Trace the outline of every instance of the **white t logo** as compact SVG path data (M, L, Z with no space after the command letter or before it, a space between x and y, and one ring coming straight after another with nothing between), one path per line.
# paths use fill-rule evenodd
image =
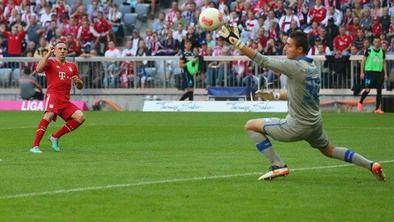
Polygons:
M66 73L64 72L59 72L59 77L62 81L63 80L66 78Z

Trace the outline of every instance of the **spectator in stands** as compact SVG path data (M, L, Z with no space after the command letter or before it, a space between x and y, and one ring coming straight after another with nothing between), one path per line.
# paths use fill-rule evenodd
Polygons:
M346 73L350 73L347 70L350 64L349 62L350 52L350 45L349 47L349 54L344 55L342 51L338 50L335 50L334 54L329 56L326 56L331 72L331 77L329 81L332 88L344 88L346 83L345 82L349 80L351 80L350 79Z
M279 41L279 35L280 33L278 24L274 21L271 21L270 29L268 31L268 37L273 39L275 41Z
M247 73L249 62L245 60L235 60L231 62L231 65L229 79L229 85L232 86L238 86L245 85L241 83L247 82L247 75L244 75ZM238 50L234 50L232 53L232 56L240 56L240 52Z
M177 54L180 47L179 42L175 39L173 38L173 34L172 30L169 30L167 37L162 43L161 41L161 47L158 52L157 55L167 55L165 56L175 55Z
M142 61L140 61L136 62L137 66L137 72L140 82L140 84L141 88L145 88L146 84L147 83L152 81L152 77L148 72L147 74L146 69L148 66L148 61L146 60ZM137 52L136 51L136 56L141 56L143 57L148 56L150 55L145 43L145 41L141 39L139 42L139 46Z
M345 16L344 14L342 25L343 25L347 27L347 26L352 24L353 23L353 19L354 15L351 8L347 8L345 12Z
M70 17L73 18L75 18L79 24L82 20L82 17L86 15L86 7L84 5L80 5L74 13L72 13ZM108 18L110 18L109 16Z
M228 23L229 25L234 26L238 26L240 23L239 14L238 16L237 12L234 11L230 13L230 17Z
M364 10L362 14L362 17L360 22L361 26L364 30L370 30L372 25L372 17L371 17L369 8L368 8L364 9Z
M64 0L58 0L54 7L56 16L62 23L64 18L68 18L70 14L71 10L70 6L66 4Z
M293 14L293 9L289 7L286 7L286 15L284 15L280 18L279 23L280 31L285 32L287 32L290 27L290 25L292 21L296 21L298 28L300 25L300 24L299 20L297 16Z
M134 69L133 62L129 61L130 60L126 60L121 62L120 71L120 86L123 88L127 88L133 84L134 84ZM134 56L132 49L132 41L130 40L128 40L126 44L126 48L122 50L121 57L129 57Z
M32 56L33 55L34 55L36 50L36 46L35 42L31 41L29 42L28 43L24 53L23 52L23 56L27 56L30 52Z
M248 18L245 23L246 29L249 33L249 38L251 39L255 39L257 38L257 34L259 26L258 21L255 16L254 12L251 10L250 9L247 13L247 16Z
M52 42L52 41L56 36L57 22L55 21L51 21L50 25L47 28L45 35L45 37L48 42Z
M340 26L340 25L342 21L342 12L334 7L335 6L329 6L328 9L328 11L325 18L322 22L323 25L326 26L327 26L328 22L328 19L333 18L334 22L336 26Z
M82 24L79 28L77 35L77 39L79 40L81 46L85 52L89 53L91 50L91 49L95 42L94 31L93 27L91 26L88 20L82 20Z
M290 24L290 27L286 33L288 35L292 32L299 30L300 30L300 27L298 26L296 21L292 21Z
M339 30L339 35L335 37L334 42L334 51L339 51L343 53L344 55L349 53L350 47L353 40L353 37L350 35L346 34L346 28L343 26L341 26Z
M103 10L103 8L98 4L98 0L92 0L91 4L89 5L88 5L87 9L88 17L90 21L94 21L94 20L97 16L98 12Z
M363 47L364 42L365 38L365 34L363 29L361 28L357 30L357 34L355 38L353 40L352 44L359 50L361 50Z
M380 18L375 16L373 19L372 28L371 26L372 36L375 37L380 37L380 36L382 33L382 25L379 20L379 19Z
M223 82L224 78L224 66L227 64L224 62L211 61L213 62L208 63L208 68L207 72L206 85L207 87L214 86L221 86ZM227 47L224 46L224 41L222 38L218 38L217 41L217 46L213 49L212 56L222 56L228 51Z
M188 25L186 20L185 19L182 15L182 11L178 10L177 12L176 10L176 15L174 19L172 27L178 27L178 25L182 25L184 28L188 26L186 25Z
M394 17L391 17L391 20L388 32L388 35L389 39L393 39L392 38L394 35Z
M25 37L26 33L25 29L23 29L21 25L16 25L12 27L11 32L6 31L5 26L4 24L0 25L0 31L5 38L6 36L8 45L7 48L8 49L7 56L12 57L17 57L22 56L23 51L22 48L22 44L23 40Z
M44 10L41 12L40 17L40 22L43 27L47 27L50 23L51 21L52 9L50 4L46 4L44 7Z
M173 31L173 35L174 39L175 39L179 42L183 42L181 41L186 37L187 31L184 29L182 24L178 24L177 29L174 33Z
M131 41L132 41L132 45L133 55L136 55L139 45L140 40L143 40L140 36L139 32L137 30L133 30Z
M210 32L208 32L206 36L207 46L209 49L212 49L216 47L216 42L212 35L214 35Z
M320 38L318 37L317 37L314 42L314 43L313 47L310 48L307 55L309 57L311 57L319 55L331 55L331 51L330 51L329 47L323 45L323 44Z
M72 57L74 57L80 55L81 51L81 47L80 42L76 40L72 34L67 34L66 44L68 48L68 52L67 56Z
M106 63L106 72L104 78L104 87L107 88L114 88L118 79L120 69L119 62L115 61L111 61ZM114 42L109 40L108 44L108 48L105 53L104 57L109 58L117 58L121 57L121 53L120 53L119 49L117 49Z
M171 26L173 23L176 16L176 12L179 11L178 5L177 1L173 1L171 5L171 8L165 13L162 14L165 16L165 22ZM160 20L160 17L159 18Z
M111 29L112 35L112 39L114 39L119 44L124 36L124 33L123 28L121 23L122 13L119 11L118 6L117 4L113 3L112 6L109 11L108 16L110 23L111 21L112 31Z
M164 27L164 25L166 22L165 17L166 19L166 14L164 12L160 12L159 14L159 18L155 19L152 24L152 28L155 33L160 33Z
M363 11L360 1L354 1L354 5L353 10L354 15L359 17L360 19L362 16L362 11Z
M357 35L357 30L362 29L362 28L360 24L360 18L356 16L354 16L353 21L353 23L347 26L347 30L350 36L351 34L352 38L355 38Z
M380 0L373 0L372 5L371 12L371 16L374 17L381 17L383 13L383 11L380 5Z
M48 53L50 48L49 48L47 40L43 37L41 37L39 41L39 46L34 54L34 57L37 58L43 58L46 53Z
M98 61L93 62L79 63L78 62L79 67L78 67L80 72L81 78L82 80L86 80L86 84L87 83L93 88L100 88L102 87L103 79L105 75L105 70L102 63ZM81 57L95 57L97 56L97 52L95 49L91 49L91 51L84 51L81 55Z
M339 33L339 27L335 25L333 18L329 18L328 21L327 25L325 29L326 33L326 37L327 45L331 48L329 49L333 49L333 45L334 39Z
M276 55L277 49L276 44L275 46L275 41L273 39L269 39L267 42L266 47L264 49L264 55Z
M187 33L186 34L185 39L189 39L192 43L192 49L193 49L200 46L200 42L198 36L196 32L195 26L191 25L189 25L187 29ZM184 46L184 41L182 41L181 46L182 49Z
M368 39L364 39L363 43L363 47L362 50L363 54L361 55L364 55L366 51L370 48L371 44L369 40Z
M27 29L27 34L29 41L32 41L37 44L39 43L39 39L40 37L44 32L44 30L41 25L37 23L37 16L35 15L31 15L29 19L29 26Z
M309 12L308 20L308 24L313 24L311 23L316 22L317 24L321 24L322 22L326 17L327 13L327 8L322 5L322 1L320 0L315 0L315 5Z
M103 12L99 11L97 14L97 18L94 19L93 28L95 32L93 32L93 35L97 38L95 44L96 51L97 51L99 55L102 55L105 50L106 45L110 40L111 24L104 16Z
M389 12L387 7L383 8L383 14L380 20L381 20L382 27L383 33L388 33L389 31L391 20L391 16L390 18Z
M23 21L22 20L21 14L20 13L16 13L15 15L15 19L11 22L9 22L9 27L13 27L15 25L21 25L22 27L26 27L27 25L27 23ZM15 10L14 10L15 12L17 11Z
M20 7L14 3L14 0L8 0L8 4L5 6L3 16L5 17L3 18L8 18L12 13L14 10L19 11L20 11Z
M186 22L186 24L192 25L196 25L197 24L196 11L196 6L195 2L191 2L187 5L187 9L183 12L183 17L185 18Z

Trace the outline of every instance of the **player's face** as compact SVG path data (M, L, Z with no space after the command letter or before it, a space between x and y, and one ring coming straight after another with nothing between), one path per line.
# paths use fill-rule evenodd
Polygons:
M376 38L375 38L373 42L375 48L380 48L381 46L381 40Z
M65 44L64 43L60 43L56 45L54 53L57 59L61 60L59 61L64 61L67 54L67 49Z
M285 46L284 49L286 53L287 58L290 59L294 59L300 56L304 56L302 47L297 47L296 44L295 40L294 40L291 38L287 38L287 41Z

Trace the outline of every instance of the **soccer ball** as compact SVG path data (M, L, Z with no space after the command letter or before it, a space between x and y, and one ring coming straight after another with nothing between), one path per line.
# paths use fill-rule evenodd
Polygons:
M201 12L201 13L199 17L199 24L200 26L203 30L212 31L216 29L223 24L223 14L220 13L218 9L214 8L208 8Z

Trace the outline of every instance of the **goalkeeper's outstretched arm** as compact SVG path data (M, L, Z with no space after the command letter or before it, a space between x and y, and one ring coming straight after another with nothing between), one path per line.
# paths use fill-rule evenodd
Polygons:
M294 75L295 71L299 70L300 67L296 60L284 59L278 59L272 58L265 56L253 49L245 45L240 39L239 34L239 29L236 27L232 27L227 24L223 25L219 31L219 34L225 41L239 49L243 54L251 59L258 64L262 66L270 69L277 73L282 73L288 76Z

